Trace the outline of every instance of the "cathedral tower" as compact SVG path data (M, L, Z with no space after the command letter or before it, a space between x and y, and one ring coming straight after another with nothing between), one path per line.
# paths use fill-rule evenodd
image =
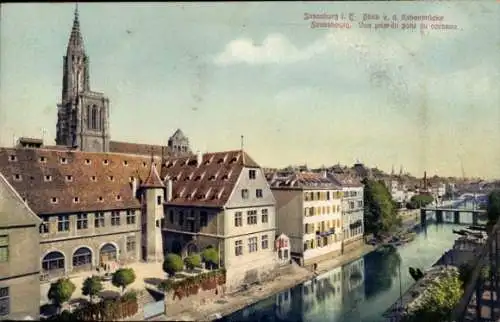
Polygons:
M85 51L82 35L80 31L80 27L78 11L78 7L75 8L73 25L68 44L66 54L63 58L63 68L62 95L61 102L58 106L58 118L56 132L56 144L73 147L83 151L96 152L105 152L109 151L109 99L101 93L91 91L89 79L89 59Z

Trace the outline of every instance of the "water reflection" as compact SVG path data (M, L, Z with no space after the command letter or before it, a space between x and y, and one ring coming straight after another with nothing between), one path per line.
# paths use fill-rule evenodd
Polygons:
M398 299L401 291L404 292L415 282L408 272L409 267L429 268L440 257L443 251L452 247L455 236L452 231L460 226L444 224L445 225L429 225L425 228L416 230L417 234L415 241L394 249L387 249L371 253L348 264L319 276L315 280L309 281L260 302L226 317L222 321L296 321L371 322L385 321L381 314ZM401 276L399 276L399 268L401 264Z
M348 264L318 276L314 279L306 282L293 288L280 293L257 304L240 311L223 320L228 321L309 321L313 320L317 321L328 319L329 316L340 314L347 303L355 303L363 300L365 296L365 262L364 258L360 258ZM346 313L352 312L351 305L346 305L349 309Z

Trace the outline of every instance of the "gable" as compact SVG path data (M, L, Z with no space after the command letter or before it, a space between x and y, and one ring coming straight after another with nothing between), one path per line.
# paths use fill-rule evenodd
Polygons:
M4 226L25 225L38 224L42 222L39 218L22 199L21 197L9 183L5 177L0 172L0 227Z

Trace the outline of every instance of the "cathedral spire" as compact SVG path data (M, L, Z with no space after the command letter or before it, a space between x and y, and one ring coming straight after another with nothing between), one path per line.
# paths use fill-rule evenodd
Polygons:
M74 13L74 17L73 24L69 41L68 46L68 51L73 50L84 52L83 39L80 30L79 14L78 7L78 3L76 3Z

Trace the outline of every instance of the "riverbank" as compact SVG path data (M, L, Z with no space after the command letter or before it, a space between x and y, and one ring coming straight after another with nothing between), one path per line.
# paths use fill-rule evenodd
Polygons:
M275 279L262 285L256 285L245 291L240 292L223 296L222 299L196 307L177 307L167 308L167 317L163 316L155 319L157 321L170 321L174 320L181 321L201 321L209 319L215 314L220 314L220 316L226 316L297 285L313 278L315 273L303 267L293 264L285 269L289 270ZM320 274L350 262L376 249L376 246L368 245L364 245L334 259L328 260L318 263L317 267L316 274Z

